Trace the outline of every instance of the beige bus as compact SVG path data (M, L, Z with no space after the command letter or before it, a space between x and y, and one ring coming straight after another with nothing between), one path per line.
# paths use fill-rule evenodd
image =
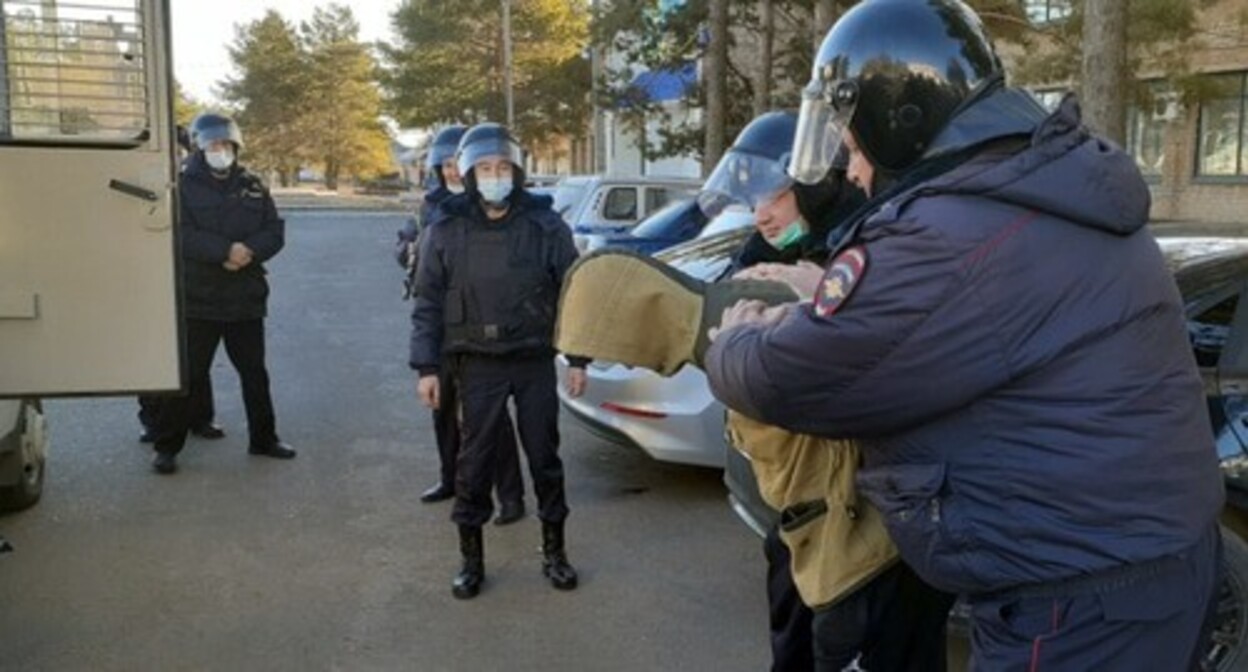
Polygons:
M172 119L167 0L0 0L0 237L0 508L21 508L37 501L43 483L44 423L38 399L51 396L119 395L176 390L183 386L175 221L175 129Z

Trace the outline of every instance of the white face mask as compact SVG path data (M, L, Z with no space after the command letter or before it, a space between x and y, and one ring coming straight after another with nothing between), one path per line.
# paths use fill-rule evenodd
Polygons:
M459 194L464 193L465 189L462 183L456 184L452 184L448 183L446 189L454 194Z
M205 151L205 159L209 166L214 170L220 172L226 171L233 165L235 158L233 151L228 149L223 150Z
M513 190L513 181L511 177L505 178L487 178L478 181L478 189L482 197L487 203L494 204L499 204L503 203Z

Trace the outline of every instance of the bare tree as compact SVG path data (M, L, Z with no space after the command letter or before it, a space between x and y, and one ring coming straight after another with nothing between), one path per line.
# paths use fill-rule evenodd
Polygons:
M1086 125L1117 143L1124 144L1126 135L1126 106L1128 74L1127 63L1128 3L1118 0L1085 0L1084 11L1082 73L1080 96Z
M706 82L706 110L705 142L703 156L703 175L708 175L724 153L726 130L726 107L728 44L728 0L710 0L709 7L710 36L705 55L704 74Z
M772 103L773 77L773 58L775 34L775 8L772 0L758 0L758 8L760 20L760 27L759 46L760 50L758 70L756 76L753 111L755 118L771 109Z

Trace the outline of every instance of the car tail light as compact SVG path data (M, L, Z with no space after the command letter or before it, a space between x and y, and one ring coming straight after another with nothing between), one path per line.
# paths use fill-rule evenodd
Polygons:
M605 410L625 415L649 419L666 419L668 414L659 412L638 409L610 402L603 402L600 407Z

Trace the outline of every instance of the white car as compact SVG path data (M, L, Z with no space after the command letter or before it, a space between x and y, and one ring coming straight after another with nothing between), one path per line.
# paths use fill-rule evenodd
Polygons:
M562 404L577 422L593 433L615 443L638 447L656 460L718 468L724 467L724 408L711 394L704 373L698 368L687 366L668 379L653 372L612 363L595 361L588 368L588 389L582 398L571 399L561 385L559 393ZM659 253L655 257L703 281L716 279L726 271L732 256L752 230L752 215L730 209L709 225L702 236ZM561 381L567 365L561 356L557 362Z

